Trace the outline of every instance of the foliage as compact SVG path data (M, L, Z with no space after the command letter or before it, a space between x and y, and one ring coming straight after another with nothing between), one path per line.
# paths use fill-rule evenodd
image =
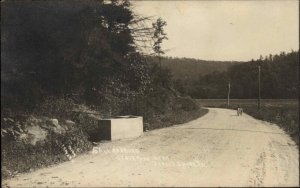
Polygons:
M78 124L70 125L60 122L60 126L67 130L62 133L58 133L51 130L46 120L47 118L39 116L31 116L24 118L24 116L15 116L13 117L7 117L1 118L1 146L2 150L1 154L2 162L2 172L3 178L7 178L13 176L18 173L31 171L32 170L69 160L64 151L64 147L67 147L69 153L73 152L72 155L82 153L91 149L91 143L89 142L87 134L82 130ZM33 136L25 130L29 126L37 126L47 131L47 135L44 140L40 140L33 144L24 139L21 135Z
M191 58L184 58L172 57L162 56L161 59L161 63L162 67L168 68L172 73L175 80L183 81L187 84L190 82L197 81L199 78L199 76L204 76L211 73L216 72L222 72L227 71L230 66L237 64L243 63L244 62L230 61L218 61L202 60ZM147 57L148 61L153 61L158 57L149 56Z
M48 116L58 118L66 118L70 117L72 110L75 110L77 106L75 103L75 101L70 98L61 98L53 97L49 97L45 99L40 103L38 104L34 111L35 113L43 116Z
M218 99L227 98L228 82L231 84L231 90L230 97L237 99L258 98L258 64L261 64L261 98L297 98L298 94L299 76L299 52L292 52L290 53L282 53L279 55L271 56L263 60L259 59L255 61L253 60L249 62L234 64L228 67L228 70L224 72L213 72L209 74L201 76L195 81L181 79L175 84L176 88L184 94L191 96L194 98L213 99Z
M165 32L164 31L164 27L168 24L160 18L159 17L155 23L153 23L153 27L155 31L154 30L153 38L154 42L153 49L154 53L159 56L162 54L164 54L164 52L161 47L163 40L167 40L168 39Z
M201 108L196 104L194 100L189 97L178 97L177 92L173 89L172 76L170 70L167 69L156 64L150 64L150 71L151 79L148 87L145 91L144 95L140 95L132 100L128 105L124 106L123 111L120 113L127 114L138 115L144 117L144 130L151 130L156 128L160 128L189 121L204 115L208 111Z
M77 1L71 4L66 2L51 3L42 1L22 3L15 1L7 1L2 3L3 15L3 29L1 35L4 55L1 62L3 72L2 87L4 91L2 95L6 102L2 105L7 107L22 106L26 109L32 108L49 96L55 97L68 96L90 104L102 104L107 90L113 90L117 98L127 91L134 92L142 87L144 66L135 48L135 43L130 24L135 19L127 1L107 3L100 1L87 2L83 1ZM116 84L122 88L126 88L122 94L115 90Z

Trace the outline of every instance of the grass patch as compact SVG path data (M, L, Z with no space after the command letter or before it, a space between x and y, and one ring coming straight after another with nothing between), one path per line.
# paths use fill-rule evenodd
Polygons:
M185 123L191 121L200 117L208 113L208 110L206 109L200 108L196 110L191 112L183 111L184 110L174 113L176 112L172 112L166 113L168 114L154 116L154 117L145 121L144 125L146 130L151 130L166 127L172 126L173 125Z
M180 124L185 123L198 118L208 113L208 110L200 107L197 104L193 99L189 98L186 98L181 97L174 99L172 102L172 108L164 113L158 114L155 115L149 118L146 118L145 121L144 125L146 130L151 130L159 128L168 127L176 124Z

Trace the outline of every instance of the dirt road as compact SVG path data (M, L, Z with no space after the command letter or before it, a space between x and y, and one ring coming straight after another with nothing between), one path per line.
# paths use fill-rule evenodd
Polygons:
M4 182L7 186L20 187L36 186L40 187L47 186L51 187L68 186L72 187L77 186L83 187L90 186L299 186L299 170L298 149L293 141L278 127L269 123L254 119L246 114L242 116L236 116L236 111L224 109L218 109L210 108L208 114L196 120L180 125L147 132L140 138L129 140L101 143L88 154L80 156L71 161L55 166L39 170L28 174L24 174Z

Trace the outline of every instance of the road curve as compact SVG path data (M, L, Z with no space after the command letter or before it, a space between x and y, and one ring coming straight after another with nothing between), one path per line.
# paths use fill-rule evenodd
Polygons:
M23 174L17 177L3 181L4 185L15 187L61 187L114 186L222 186L299 186L299 167L298 148L288 135L275 125L255 119L248 115L236 116L236 111L225 109L209 108L209 113L199 119L183 124L144 133L144 136L136 139L101 143L91 152L80 156L71 161L47 168L41 169L31 173Z

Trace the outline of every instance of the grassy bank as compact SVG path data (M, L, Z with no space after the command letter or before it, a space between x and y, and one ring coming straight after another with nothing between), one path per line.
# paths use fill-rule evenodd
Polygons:
M150 130L171 126L176 124L180 124L193 120L202 116L206 114L209 111L206 109L204 109L199 106L196 101L190 98L186 97L177 97L175 98L170 99L169 106L161 113L157 113L158 111L157 110L155 114L154 109L150 109L150 113L154 114L153 115L149 116L145 114L144 118L145 116L144 130Z
M295 142L299 147L299 115L298 100L290 99L263 99L261 102L261 109L259 112L257 105L257 100L253 99L233 99L235 100L230 100L230 104L229 108L233 109L237 109L238 106L243 108L244 112L258 119L266 121L277 124L281 128L287 133L288 133ZM223 108L227 108L227 101L224 99L211 99L207 100L201 99L197 100L200 106L213 107Z
M6 178L13 177L19 173L34 171L34 170L63 162L68 161L80 154L92 149L92 144L88 139L88 135L80 128L81 126L69 120L59 119L52 119L47 117L34 115L24 115L10 114L12 115L1 117L1 146L2 150L1 154L2 162L2 170L1 168L2 178Z
M166 127L172 126L172 125L185 123L191 121L200 117L208 113L208 110L207 109L199 108L192 111L187 111L181 110L176 112L172 111L169 112L163 115L158 115L146 121L145 120L144 126L145 126L144 130L151 130Z

